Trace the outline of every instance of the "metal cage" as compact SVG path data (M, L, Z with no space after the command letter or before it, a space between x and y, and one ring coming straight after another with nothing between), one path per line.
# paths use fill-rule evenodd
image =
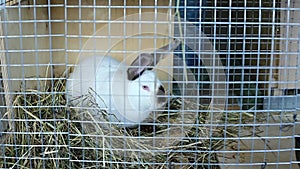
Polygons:
M230 168L261 168L292 169L300 167L300 97L300 54L299 50L300 4L297 0L159 0L153 1L131 0L108 0L104 1L88 0L2 0L0 12L1 57L0 112L0 168Z

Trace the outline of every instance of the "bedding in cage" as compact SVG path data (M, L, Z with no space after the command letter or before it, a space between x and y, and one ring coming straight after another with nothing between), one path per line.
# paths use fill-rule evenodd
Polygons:
M296 166L292 139L295 135L296 123L292 123L290 118L285 118L262 109L262 97L271 96L268 75L276 64L270 62L278 57L267 52L278 49L274 47L275 40L261 37L260 33L268 37L273 37L271 26L261 27L259 17L255 11L259 10L259 5L269 7L272 3L260 3L253 0L245 3L254 10L246 9L247 18L255 23L249 27L230 24L226 26L216 23L232 21L234 17L225 15L223 10L209 7L227 5L224 0L215 4L209 0L204 3L183 1L175 2L125 1L121 2L113 1L56 1L23 1L5 7L2 13L2 72L5 102L2 121L8 122L8 128L2 132L1 160L0 164L2 168L18 167L46 168L56 166L61 168L68 167L120 167L134 168L139 167L161 168L184 167L223 168L240 167L277 167ZM97 55L113 57L120 61L125 59L127 66L142 52L159 54L158 48L172 41L174 37L182 42L174 52L168 51L169 56L154 67L168 92L165 108L152 112L145 121L134 128L124 128L113 125L103 118L107 112L98 107L93 97L87 97L89 110L77 105L69 105L66 88L66 80L83 57ZM231 10L238 24L244 17L244 12L238 9L244 3L236 3L237 10ZM265 22L272 22L273 10L261 10L262 14L261 19L271 18ZM244 33L239 30L249 30L242 39L237 37ZM224 31L229 31L230 41ZM253 55L248 49L259 53ZM185 15L183 11L188 11L189 15ZM250 68L254 65L259 65L254 69ZM277 127L281 127L279 136ZM246 37L257 37L256 41L251 38ZM175 14L183 18L179 20ZM286 132L281 129L287 127ZM238 88L239 92L232 90ZM95 92L89 89L89 93Z

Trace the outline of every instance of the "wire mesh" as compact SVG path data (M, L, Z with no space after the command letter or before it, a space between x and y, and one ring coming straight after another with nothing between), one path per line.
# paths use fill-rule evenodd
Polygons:
M126 0L121 1L39 0L25 0L21 1L1 1L1 38L0 131L0 168L296 168L300 167L299 98L299 64L299 31L300 3L295 0L180 0L158 1Z

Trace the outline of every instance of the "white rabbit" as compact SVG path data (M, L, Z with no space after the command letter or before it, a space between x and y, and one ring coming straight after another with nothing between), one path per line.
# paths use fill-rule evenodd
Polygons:
M157 97L165 95L165 91L160 80L157 78L156 73L150 70L162 59L166 56L168 51L173 50L179 45L179 40L174 40L171 45L166 45L159 49L155 53L141 53L132 63L130 67L110 57L96 56L87 58L81 61L70 75L67 81L67 91L72 104L77 98L88 93L89 88L96 92L95 96L97 104L101 108L107 108L110 122L116 122L118 126L132 127L146 119L152 111L159 108L165 104L165 97ZM81 106L88 106L86 105L78 105ZM157 53L159 52L166 52L164 53Z

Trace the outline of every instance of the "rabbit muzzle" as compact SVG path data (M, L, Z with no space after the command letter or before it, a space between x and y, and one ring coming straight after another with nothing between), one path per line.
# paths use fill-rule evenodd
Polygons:
M157 103L156 101L157 105L157 108L159 108L163 106L165 104L166 104L167 99L166 96L167 96L164 88L161 84L156 94L157 98Z

